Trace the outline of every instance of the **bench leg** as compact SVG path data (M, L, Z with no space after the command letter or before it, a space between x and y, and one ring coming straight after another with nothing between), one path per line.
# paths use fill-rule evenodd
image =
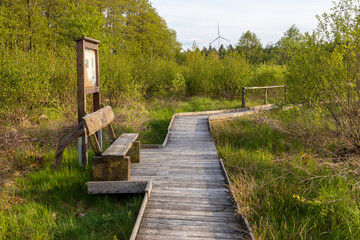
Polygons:
M133 142L133 143L126 156L130 156L131 163L140 163L140 141L137 141Z
M129 181L130 179L130 157L125 157L122 159L117 159L114 157L110 159L106 159L106 161L104 161L102 157L98 156L94 156L92 162L92 177L93 181Z

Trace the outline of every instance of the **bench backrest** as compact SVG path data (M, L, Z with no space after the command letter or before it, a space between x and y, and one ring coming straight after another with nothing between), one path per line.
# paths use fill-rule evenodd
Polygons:
M86 132L90 139L90 141L96 155L101 155L102 152L97 138L95 133L101 129L107 126L108 126L108 130L109 138L111 143L116 140L116 137L112 126L111 123L115 118L114 114L111 107L110 106L106 106L90 114L85 115L83 118L84 123L86 128Z
M110 106L106 106L92 113L88 114L83 117L83 119L85 123L88 135L91 135L110 124L115 118L114 114L111 107Z

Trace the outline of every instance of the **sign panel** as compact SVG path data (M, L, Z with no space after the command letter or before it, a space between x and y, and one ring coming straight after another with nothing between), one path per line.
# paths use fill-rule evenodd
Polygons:
M96 71L96 54L95 50L85 48L85 88L87 88L97 86Z

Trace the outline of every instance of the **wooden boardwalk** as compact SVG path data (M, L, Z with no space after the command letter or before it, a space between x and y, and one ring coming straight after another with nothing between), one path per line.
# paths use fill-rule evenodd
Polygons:
M197 240L220 239L244 239L240 226L237 222L228 188L225 184L225 179L209 129L209 115L196 115L194 116L176 116L170 129L168 141L165 147L161 149L141 149L141 163L131 165L131 181L152 181L152 192L136 239L158 240L165 239L175 240L190 239Z

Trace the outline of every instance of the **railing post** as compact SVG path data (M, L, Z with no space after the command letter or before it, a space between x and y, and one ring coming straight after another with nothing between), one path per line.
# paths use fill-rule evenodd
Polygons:
M267 105L267 97L268 91L267 93L267 88L265 88L265 92L264 101L264 105Z
M245 99L246 89L247 88L243 87L242 92L242 108L245 108L246 107L245 103Z

